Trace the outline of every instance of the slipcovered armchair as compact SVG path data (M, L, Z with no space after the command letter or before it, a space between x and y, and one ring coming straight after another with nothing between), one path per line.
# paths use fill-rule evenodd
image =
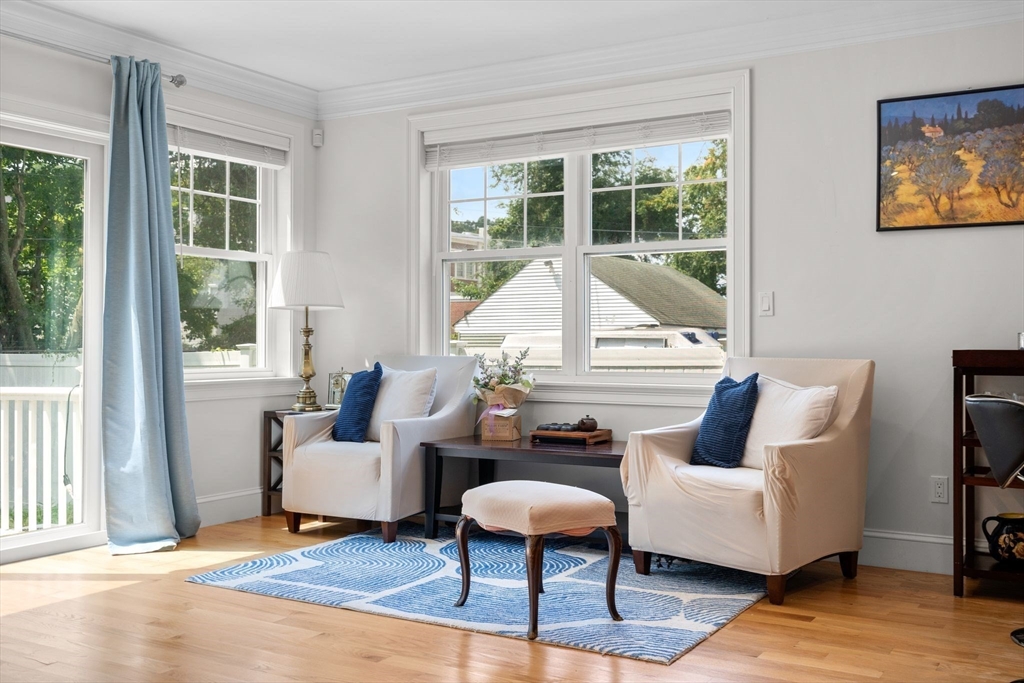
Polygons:
M471 399L472 380L478 361L473 357L394 356L377 358L380 363L394 369L409 371L437 368L435 398L428 417L386 421L381 424L380 442L337 442L332 439L332 430L338 410L287 416L284 421L282 502L290 532L298 532L302 514L322 515L380 522L385 543L394 541L399 520L424 511L424 462L420 442L472 435L475 428L475 408Z
M729 358L722 374L740 380L754 372L800 386L838 386L838 394L826 429L815 439L764 445L763 468L739 467L732 469L690 465L690 458L703 415L686 424L631 433L620 471L629 511L629 539L638 573L648 574L652 552L729 567L766 575L770 602L783 603L787 575L812 561L838 554L844 577L856 577L858 551L862 546L866 491L874 362L865 360Z

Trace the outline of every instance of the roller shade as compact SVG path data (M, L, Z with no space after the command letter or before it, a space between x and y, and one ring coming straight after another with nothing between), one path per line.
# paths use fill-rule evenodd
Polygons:
M495 162L543 157L576 152L652 145L689 139L721 136L731 133L731 113L727 109L675 117L601 125L478 140L432 144L428 135L424 140L426 169L433 170L480 165Z
M174 149L180 146L182 150L216 158L241 160L258 165L279 169L285 167L287 160L287 150L239 140L185 127L168 125L168 140L170 149Z

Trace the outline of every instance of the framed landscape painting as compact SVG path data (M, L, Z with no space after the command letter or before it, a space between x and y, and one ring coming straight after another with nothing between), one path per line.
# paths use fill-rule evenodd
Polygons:
M1024 224L1024 84L999 87L878 101L878 140L877 231L887 231L932 228Z

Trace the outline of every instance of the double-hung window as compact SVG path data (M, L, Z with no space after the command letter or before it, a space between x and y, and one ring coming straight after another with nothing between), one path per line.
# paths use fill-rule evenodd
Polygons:
M272 259L272 214L270 210L275 163L280 163L284 153L264 148L253 153L253 145L219 139L217 152L210 152L209 136L172 127L169 131L171 140L170 165L173 222L178 255L178 282L184 364L187 373L235 373L266 369L268 361L265 303L268 273ZM265 152L266 163L258 163L253 157Z
M496 357L528 351L526 365L544 382L706 384L719 374L736 338L744 335L745 292L735 284L744 281L746 140L728 100L716 99L726 105L687 113L640 119L612 120L605 111L599 124L458 141L445 129L433 145L430 133L424 134L424 154L432 187L433 347L444 354Z

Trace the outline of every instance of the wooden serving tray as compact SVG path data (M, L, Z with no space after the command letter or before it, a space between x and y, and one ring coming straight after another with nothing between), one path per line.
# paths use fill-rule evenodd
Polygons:
M612 429L598 429L592 432L573 431L571 432L547 430L531 430L529 434L531 443L560 443L582 445L587 445L612 441Z

